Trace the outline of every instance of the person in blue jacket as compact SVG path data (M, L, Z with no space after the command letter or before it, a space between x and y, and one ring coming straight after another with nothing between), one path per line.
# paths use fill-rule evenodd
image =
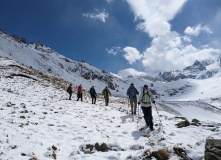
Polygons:
M92 100L92 104L95 104L96 102L96 98L97 94L94 88L94 87L93 85L90 89L90 93Z
M130 84L132 85L128 88L127 93L127 95L130 101L131 106L131 110L132 114L135 114L136 116L137 102L137 94L139 94L139 90L138 92L136 88L135 88L133 83Z

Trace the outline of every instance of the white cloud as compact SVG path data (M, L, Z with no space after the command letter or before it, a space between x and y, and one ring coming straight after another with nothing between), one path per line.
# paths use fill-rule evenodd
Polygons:
M178 0L180 1L174 0L141 0L137 1L133 0L127 0L127 1L135 15L135 20L140 20L141 22L137 25L137 29L143 30L144 32L148 33L150 37L154 37L167 34L170 30L171 27L168 21L172 20L174 17L181 9L187 0Z
M144 72L140 72L132 68L126 68L128 69L121 70L117 73L120 74L122 76L126 77L131 75L134 76L145 76L148 74Z
M153 39L150 47L148 48L141 54L137 51L137 60L141 59L144 68L149 72L174 70L181 69L187 66L192 65L195 60L202 60L210 58L216 54L220 54L221 50L216 49L207 47L208 48L199 49L190 44L193 40L189 36L195 36L199 35L202 31L210 34L213 32L209 27L205 26L198 25L194 27L187 27L183 36L174 31L171 31L171 26L169 22L171 20L179 13L182 8L187 0L149 0L141 0L137 1L131 0L127 0L127 1L135 15L135 20L140 21L136 28L143 31L148 34ZM130 53L127 58L131 65L135 61L136 61L134 57L136 53ZM136 47L132 49L136 51Z
M105 23L107 18L108 18L109 15L104 8L103 11L98 11L100 10L96 9L95 10L96 13L83 13L83 17L84 16L88 18L99 20Z
M139 60L143 57L142 56L139 51L135 48L131 47L127 46L129 47L126 47L122 50L127 53L123 55L124 58L131 64L132 64L138 60Z
M117 55L119 52L123 52L122 51L121 47L112 47L111 49L107 49L106 47L106 50L108 53L109 54Z
M194 27L192 27L188 26L185 30L184 33L191 36L197 36L201 33L200 32L204 31L209 34L212 34L213 33L211 29L209 27L205 26L201 26L201 24L198 25Z
M192 41L190 37L188 36L184 36L182 37L184 41L190 43Z
M149 70L154 71L158 70L163 71L177 70L178 69L180 70L187 66L192 65L195 60L204 60L210 58L214 56L214 54L220 54L221 50L210 48L198 49L191 45L183 45L183 43L179 41L182 40L179 36L173 33L169 34L171 35L165 36L159 36L158 38L154 39L151 47L146 49L142 60L143 66Z

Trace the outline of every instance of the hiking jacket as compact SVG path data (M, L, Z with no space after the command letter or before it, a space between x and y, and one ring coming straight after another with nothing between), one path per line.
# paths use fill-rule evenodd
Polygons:
M70 85L67 90L68 93L71 94L72 94L72 87Z
M97 95L95 89L91 88L90 91L91 96L96 95Z
M139 94L139 93L135 87L129 87L127 91L127 96L129 96L130 101L132 98L136 98L137 100L137 96L135 95Z
M102 93L104 96L108 96L111 95L110 91L108 89L104 89Z
M79 86L78 89L78 93L81 93L83 91L82 87Z
M140 102L142 107L151 107L151 101L154 102L154 99L151 91L149 90L142 90L139 98L138 102Z

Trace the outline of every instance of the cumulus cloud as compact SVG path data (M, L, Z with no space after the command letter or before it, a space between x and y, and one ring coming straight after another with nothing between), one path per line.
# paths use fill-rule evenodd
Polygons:
M121 70L117 73L120 74L122 76L126 77L131 75L134 76L145 76L148 74L144 72L140 72L132 68L126 68L128 69Z
M140 22L137 26L137 29L139 29L149 34L150 37L153 37L166 34L171 31L170 30L171 26L168 21L172 20L174 17L181 9L187 0L178 0L180 1L174 0L141 0L137 1L131 0L127 0L127 1L135 15L135 20L140 20Z
M221 53L220 50L212 48L197 49L197 48L191 45L187 45L185 46L181 45L177 45L177 47L171 47L170 42L169 42L164 46L165 48L166 49L161 52L158 51L162 49L163 45L159 46L157 41L156 45L153 45L144 52L144 57L142 61L144 67L146 67L152 71L160 70L161 71L166 71L175 70L179 69L180 70L187 66L192 65L195 60L203 60L214 57L213 56L213 54L217 54Z
M211 29L209 27L205 26L201 26L201 24L198 25L194 27L192 27L188 26L185 30L184 33L191 36L197 36L201 33L200 32L204 31L209 34L212 34L213 33Z
M97 9L95 9L95 13L83 13L83 17L84 15L85 17L97 20L99 20L105 23L107 18L108 18L109 14L107 13L105 9L104 9L101 11Z
M122 51L121 47L115 47L117 46L110 48L112 49L107 49L106 47L106 51L109 53L107 54L111 54L115 56L116 55L120 52L122 52Z
M138 60L139 60L143 57L142 56L139 51L135 48L131 47L127 46L129 47L126 47L122 50L126 53L122 56L131 64L132 64Z
M200 24L193 27L188 26L185 30L183 35L171 30L171 26L169 22L171 20L179 13L187 0L154 0L141 0L137 1L131 0L127 0L127 1L135 15L135 20L139 22L136 28L143 31L148 34L152 38L151 46L142 53L140 53L134 48L135 53L131 52L127 56L128 61L132 63L137 60L141 59L144 68L149 71L164 71L182 69L187 66L192 65L195 60L204 60L210 57L210 58L215 54L220 54L221 50L216 49L207 47L208 48L199 49L190 44L192 41L191 36L196 36L203 32L210 33L211 35L212 31L209 27L200 25ZM135 60L136 54L138 58Z

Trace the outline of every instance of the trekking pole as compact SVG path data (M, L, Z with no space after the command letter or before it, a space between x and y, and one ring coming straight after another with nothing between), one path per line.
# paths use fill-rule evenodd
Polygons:
M160 116L158 110L156 106L156 103L155 106L159 119L161 128L163 133L164 133L163 128L162 122L160 118Z

